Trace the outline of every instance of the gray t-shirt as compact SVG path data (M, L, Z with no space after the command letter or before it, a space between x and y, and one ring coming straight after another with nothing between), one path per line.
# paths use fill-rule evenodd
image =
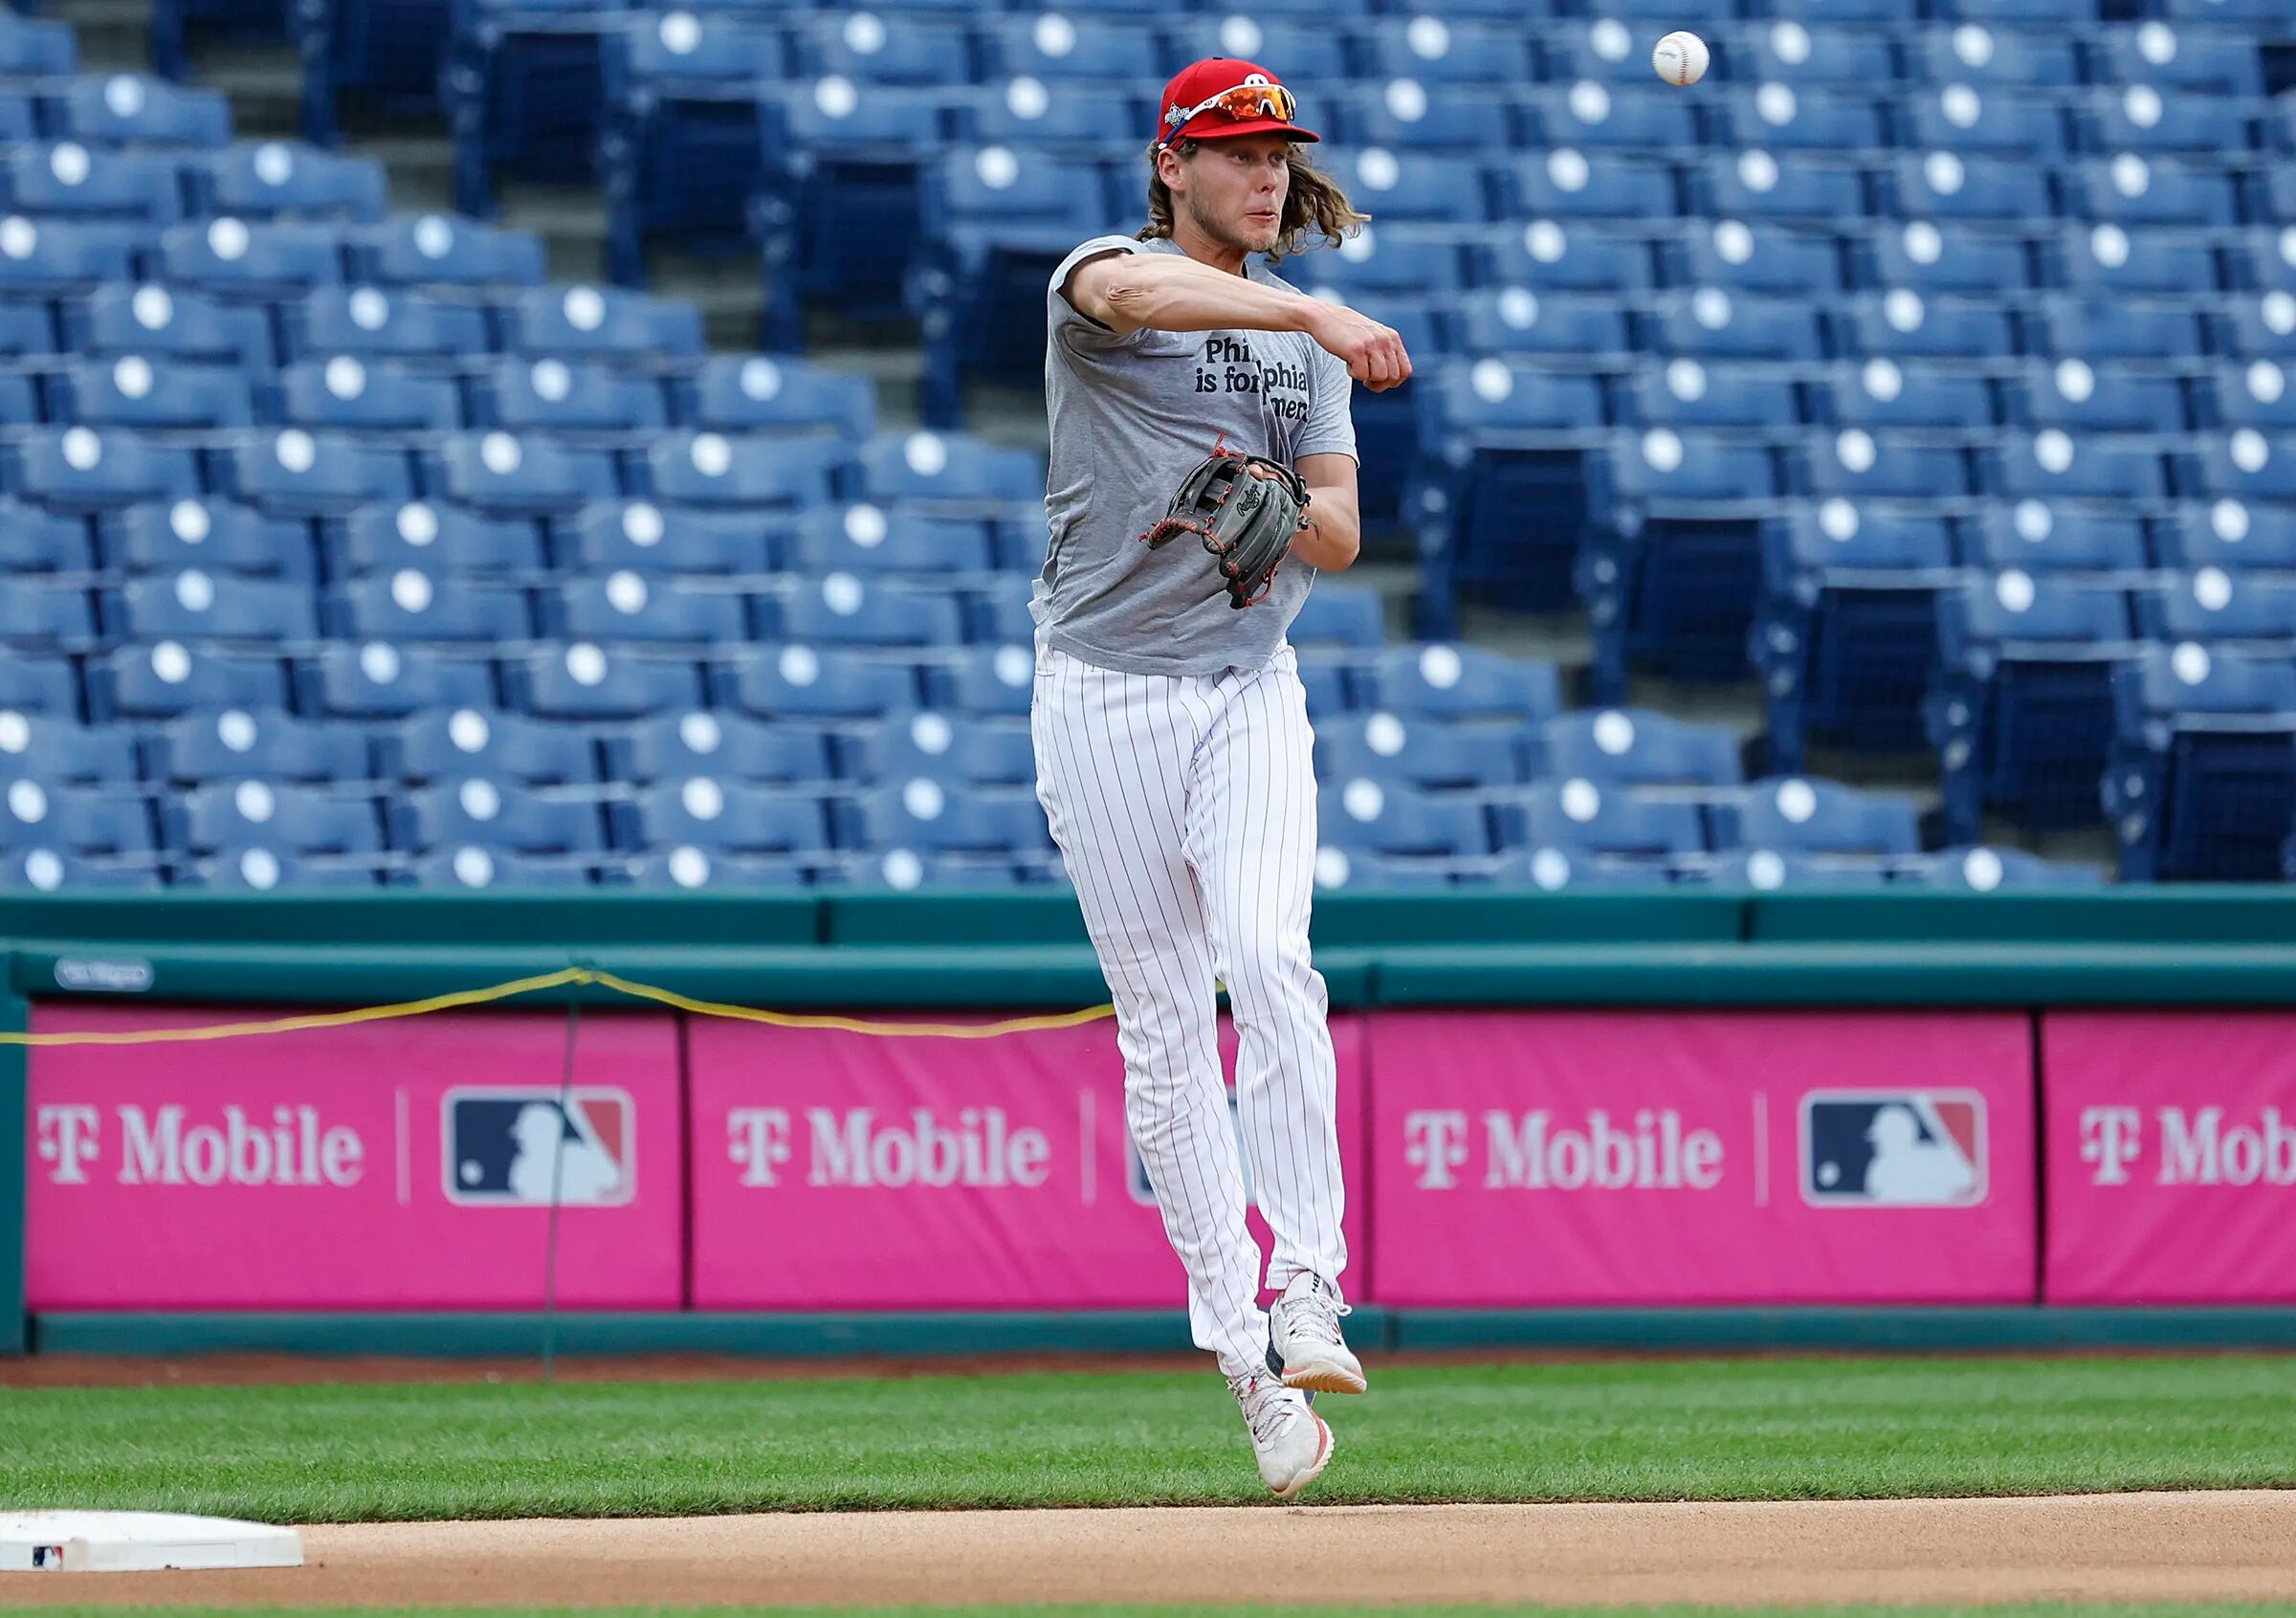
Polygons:
M1185 536L1152 551L1138 537L1163 516L1182 477L1225 437L1227 446L1292 465L1306 454L1357 453L1345 365L1301 333L1248 330L1115 333L1073 308L1062 291L1076 265L1113 251L1179 254L1172 241L1108 234L1084 242L1054 270L1048 291L1047 396L1050 426L1047 499L1049 549L1031 607L1043 638L1071 655L1115 670L1152 675L1211 675L1231 667L1261 669L1280 651L1316 571L1294 557L1282 565L1265 600L1235 610L1209 555ZM1246 271L1255 282L1289 287L1256 255Z

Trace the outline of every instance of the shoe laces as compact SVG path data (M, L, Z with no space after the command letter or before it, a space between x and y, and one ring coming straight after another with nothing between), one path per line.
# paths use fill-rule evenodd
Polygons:
M1295 1396L1274 1379L1257 1371L1226 1378L1229 1387L1240 1405L1255 1444L1264 1446L1271 1442L1294 1417L1296 1409Z
M1343 1341L1338 1322L1340 1319L1353 1313L1352 1307L1341 1301L1336 1292L1319 1277L1312 1277L1306 1290L1279 1298L1277 1307L1285 1312L1288 1331L1293 1338L1340 1345Z

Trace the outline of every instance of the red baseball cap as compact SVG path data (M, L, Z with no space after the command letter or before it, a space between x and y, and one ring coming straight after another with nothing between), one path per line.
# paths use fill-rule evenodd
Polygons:
M1169 81L1162 96L1157 144L1159 148L1184 138L1209 140L1280 131L1294 141L1318 142L1319 136L1292 122L1297 107L1292 93L1269 71L1245 59L1206 58L1185 67Z

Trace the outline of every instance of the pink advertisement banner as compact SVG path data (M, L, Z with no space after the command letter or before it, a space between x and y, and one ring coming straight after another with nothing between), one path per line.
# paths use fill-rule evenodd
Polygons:
M2036 1289L2033 1078L2028 1021L2021 1013L1381 1012L1370 1021L1371 1178L1379 1198L1372 1258L1382 1304L1457 1307L2030 1301Z
M552 1186L562 1204L557 1285L561 1306L579 1309L673 1309L683 1302L677 1027L670 1015L597 1015L582 1021L573 1088L560 1106L565 1019L558 1014L471 1012L329 1030L161 1047L42 1048L31 1063L26 1287L32 1310L161 1309L533 1309L541 1306ZM37 1004L33 1031L124 1031L215 1024L218 1009L111 1008Z
M2047 1012L2042 1019L2048 1197L2046 1297L2052 1302L2085 1304L2296 1302L2296 1019L2283 1012Z
M1126 1130L1122 1068L1111 1022L977 1041L898 1038L696 1020L690 1028L694 1306L705 1309L1184 1308L1186 1284ZM1361 1140L1363 1022L1344 1013L1330 1020L1338 1064L1338 1137L1352 1194L1343 1221L1354 1261L1344 1282L1352 1295L1366 1295ZM1224 1018L1221 1051L1232 1074L1236 1036ZM1269 1238L1255 1210L1248 1220L1265 1257Z

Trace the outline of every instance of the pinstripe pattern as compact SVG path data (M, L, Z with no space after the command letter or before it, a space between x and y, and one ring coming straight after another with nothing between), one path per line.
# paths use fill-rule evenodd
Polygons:
M1240 1044L1236 1075L1239 1119L1255 1197L1276 1241L1266 1281L1277 1289L1303 1269L1336 1281L1346 1263L1328 994L1308 951L1316 809L1306 699L1289 646L1267 668L1181 676L1116 673L1040 644L1031 717L1040 799L1074 886L1116 1009L1128 1123L1158 1196L1167 1234L1187 1274L1193 1338L1230 1374L1260 1364L1268 1335L1257 1302L1259 1255L1246 1227L1244 1185L1217 1048L1215 981L1227 984Z

